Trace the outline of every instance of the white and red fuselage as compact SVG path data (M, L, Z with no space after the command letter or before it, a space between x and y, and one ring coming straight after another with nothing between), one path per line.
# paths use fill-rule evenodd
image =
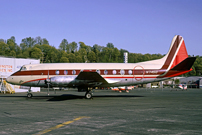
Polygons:
M7 82L18 85L38 87L47 87L47 82L50 83L51 88L52 87L107 87L128 86L146 83L157 81L159 81L176 76L186 73L192 70L191 67L196 59L192 57L188 57L188 56L184 41L182 37L178 35L173 38L170 48L167 54L163 58L156 60L149 61L137 63L58 63L38 64L24 65L21 70L16 72L7 78Z

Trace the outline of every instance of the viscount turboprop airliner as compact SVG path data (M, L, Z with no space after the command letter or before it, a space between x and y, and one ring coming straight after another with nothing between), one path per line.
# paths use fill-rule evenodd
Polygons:
M108 87L129 86L165 80L166 79L186 73L192 70L191 68L196 58L194 57L188 57L187 51L185 45L184 40L181 36L177 35L172 40L170 48L168 52L164 57L160 59L143 62L137 63L58 63L38 64L34 64L26 65L22 66L20 70L16 72L7 78L7 82L12 84L24 86L35 87L71 87L78 88L78 92L84 91L86 92L85 96L87 99L92 98L92 89L96 87ZM27 97L32 97L32 93L28 93Z

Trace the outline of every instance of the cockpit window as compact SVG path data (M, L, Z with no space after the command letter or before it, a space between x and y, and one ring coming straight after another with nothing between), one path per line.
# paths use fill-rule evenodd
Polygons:
M25 66L22 66L20 70L20 71L24 71L27 70Z

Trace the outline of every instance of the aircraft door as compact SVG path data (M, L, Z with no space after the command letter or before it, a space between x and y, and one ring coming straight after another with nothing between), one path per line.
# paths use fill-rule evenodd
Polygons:
M133 71L134 82L138 81L136 82L142 82L143 78L144 78L145 72L144 68L142 66L138 65L139 66L135 66L133 70Z

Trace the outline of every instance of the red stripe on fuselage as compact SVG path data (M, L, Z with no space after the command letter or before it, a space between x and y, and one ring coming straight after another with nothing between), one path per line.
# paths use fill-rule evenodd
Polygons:
M75 70L76 72L76 74L72 74L72 71L74 70L31 70L27 71L19 71L11 75L14 76L32 76L39 75L37 76L44 75L42 76L46 75L49 76L47 75L53 76L62 75L66 76L64 75L78 75L79 74L81 70ZM127 69L123 71L126 72L122 75L138 75L142 75L144 72L144 75L159 75L165 72L166 70L159 69L161 70L153 69L145 69L143 70L141 69ZM121 69L116 69L116 74L113 73L114 70L109 70L105 69L109 72L106 74L104 74L104 71L106 70L100 70L100 75L121 75L120 73ZM96 72L96 70L89 70L89 72ZM59 74L56 74L57 71L59 71ZM131 72L129 73L130 70L132 71L132 73L132 74L131 73ZM65 73L65 72L69 72L66 74ZM86 70L83 72L87 72Z

